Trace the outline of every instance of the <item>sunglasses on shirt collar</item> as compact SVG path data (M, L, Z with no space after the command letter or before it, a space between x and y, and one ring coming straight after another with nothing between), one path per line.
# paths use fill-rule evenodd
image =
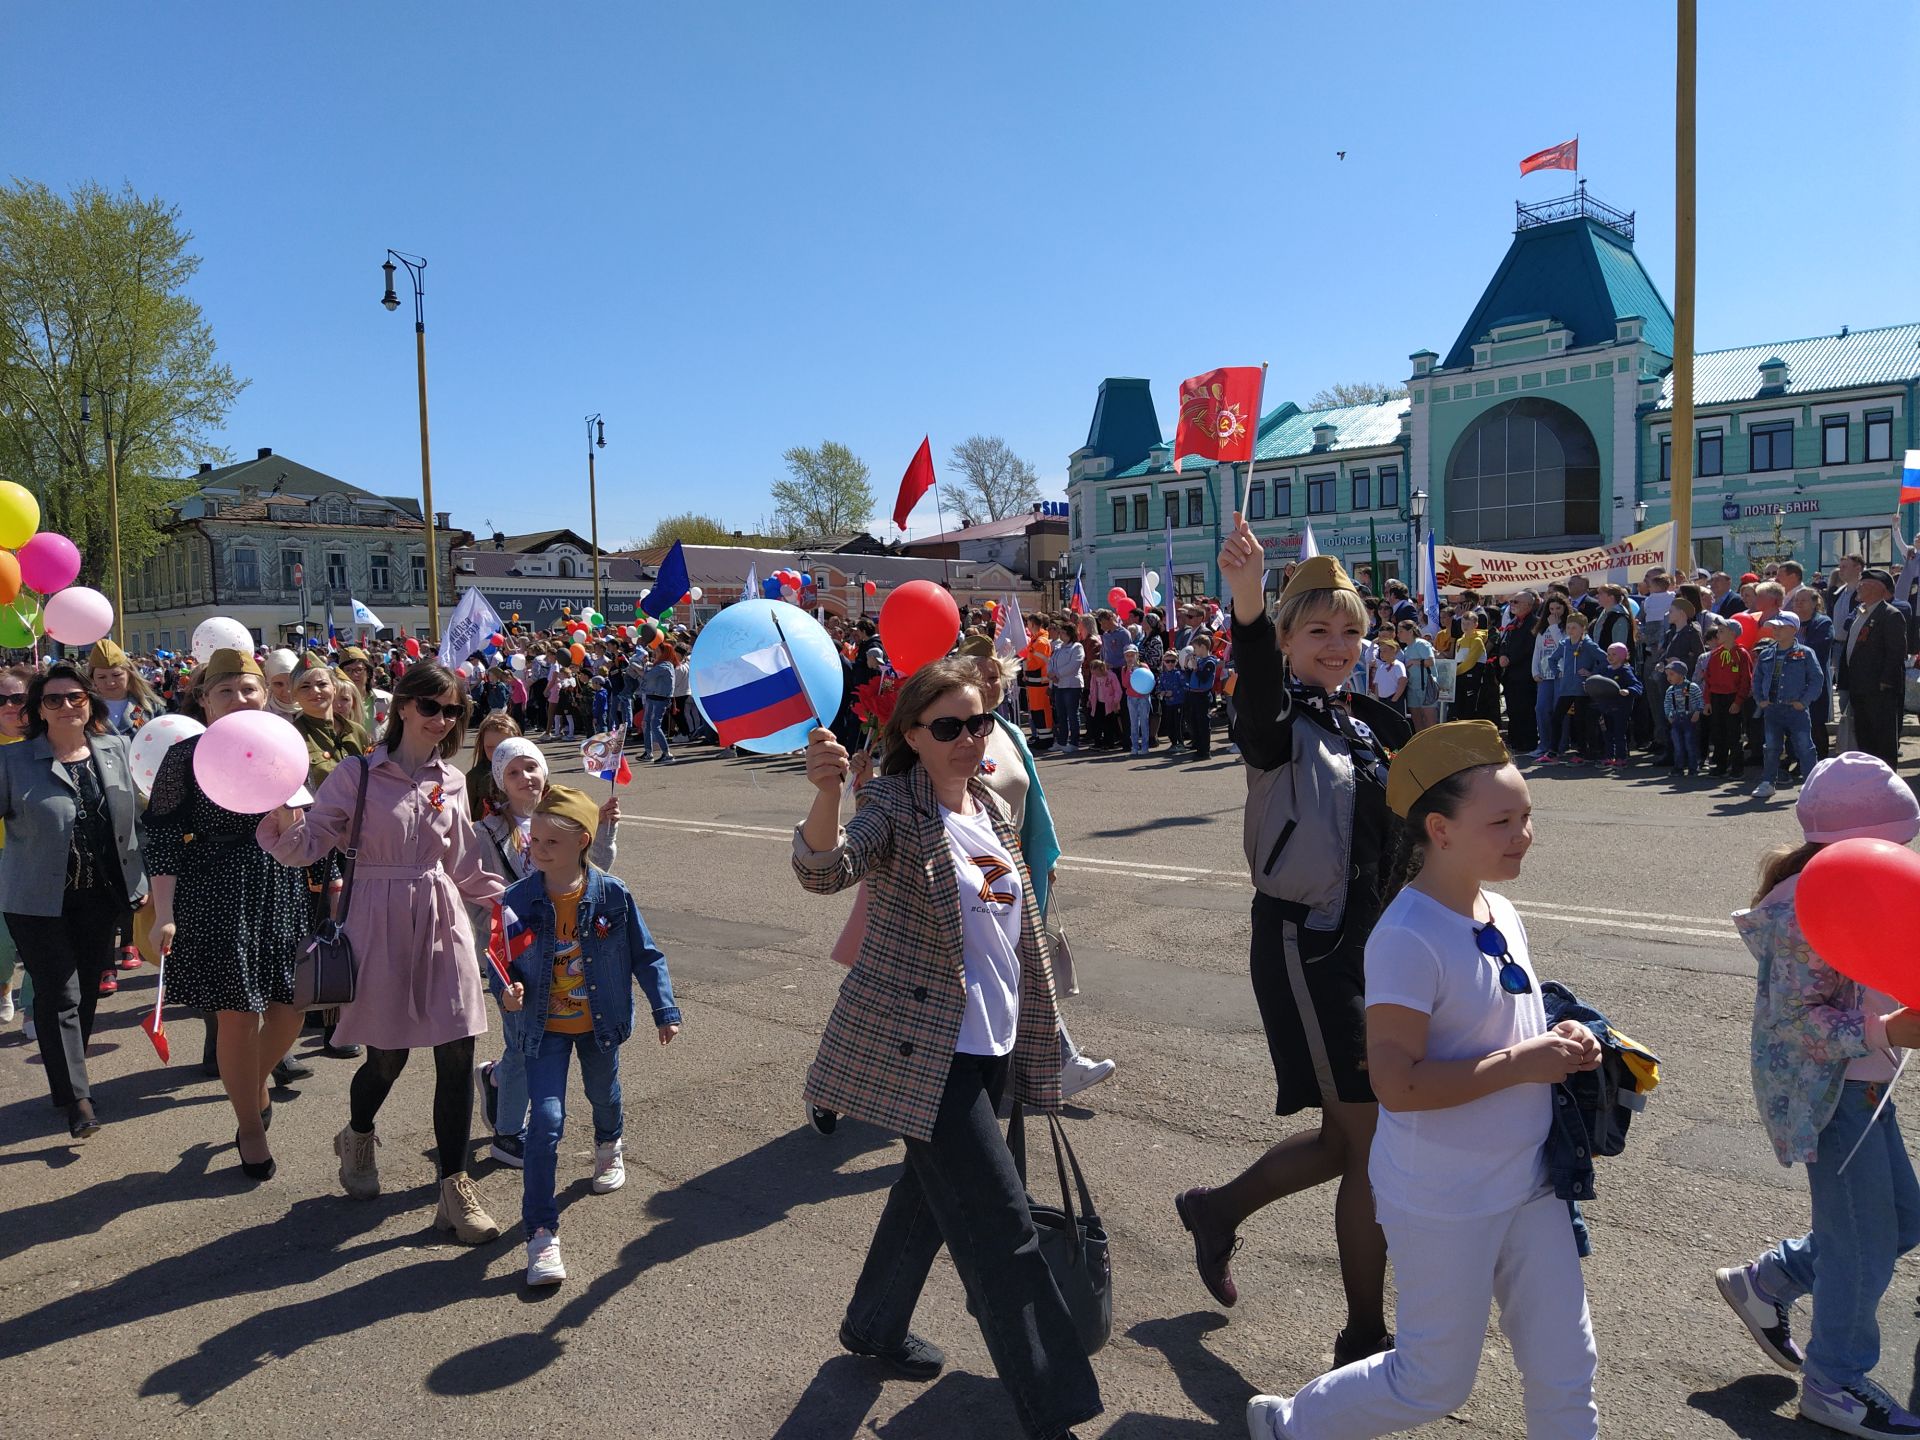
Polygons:
M1513 996L1528 994L1533 990L1533 984L1527 972L1512 957L1506 940L1494 924L1490 923L1475 928L1476 945L1482 954L1500 962L1498 977L1502 990Z
M962 719L958 717L940 717L923 724L932 738L941 743L950 743L957 739L963 730L971 737L978 739L987 734L994 722L992 713L982 713Z

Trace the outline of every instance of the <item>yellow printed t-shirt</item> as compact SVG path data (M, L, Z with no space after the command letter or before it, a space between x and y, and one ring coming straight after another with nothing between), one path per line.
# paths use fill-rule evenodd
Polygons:
M584 893L584 876L579 884L562 896L553 898L555 943L552 978L545 1029L551 1032L582 1034L591 1030L591 1016L584 984L584 957L577 935L578 907Z

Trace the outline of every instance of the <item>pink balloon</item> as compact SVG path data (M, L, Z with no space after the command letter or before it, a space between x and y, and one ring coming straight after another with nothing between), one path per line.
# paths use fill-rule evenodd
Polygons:
M71 540L61 534L41 532L32 536L17 552L22 580L27 587L44 595L62 590L72 584L81 568L81 554Z
M193 757L194 775L205 794L217 805L235 813L260 814L286 803L304 784L309 769L305 741L291 723L270 711L233 711L212 724L200 738Z
M114 618L111 601L99 591L88 587L70 586L51 596L44 606L46 634L63 644L75 646L90 646L110 633Z

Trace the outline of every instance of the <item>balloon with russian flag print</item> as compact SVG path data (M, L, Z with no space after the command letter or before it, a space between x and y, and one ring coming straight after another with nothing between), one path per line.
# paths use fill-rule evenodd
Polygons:
M804 749L811 729L830 723L841 703L844 672L838 652L823 626L806 612L784 601L750 598L725 607L702 628L689 658L690 686L696 704L724 743L755 753L782 754Z

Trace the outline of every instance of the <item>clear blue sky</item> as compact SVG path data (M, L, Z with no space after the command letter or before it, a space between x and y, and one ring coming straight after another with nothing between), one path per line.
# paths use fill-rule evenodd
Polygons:
M1404 377L1411 350L1446 350L1508 244L1514 200L1562 194L1572 176L1516 174L1520 156L1578 133L1591 193L1638 214L1641 258L1672 293L1672 6L1162 3L809 3L12 5L0 54L0 165L53 186L123 182L177 204L205 262L194 286L226 360L251 381L221 440L241 456L264 444L377 492L418 493L411 316L377 306L385 246L425 253L436 502L471 530L586 526L583 414L609 416L600 472L602 542L619 544L668 511L697 507L745 528L762 516L786 446L836 438L869 461L883 512L923 432L937 454L972 432L1003 434L1059 495L1103 375L1151 376L1164 421L1179 378L1217 364L1272 362L1269 403L1342 379ZM1920 149L1920 5L1869 0L1832 13L1791 0L1703 0L1700 54L1699 345L1711 348L1920 319L1920 200L1901 166Z

